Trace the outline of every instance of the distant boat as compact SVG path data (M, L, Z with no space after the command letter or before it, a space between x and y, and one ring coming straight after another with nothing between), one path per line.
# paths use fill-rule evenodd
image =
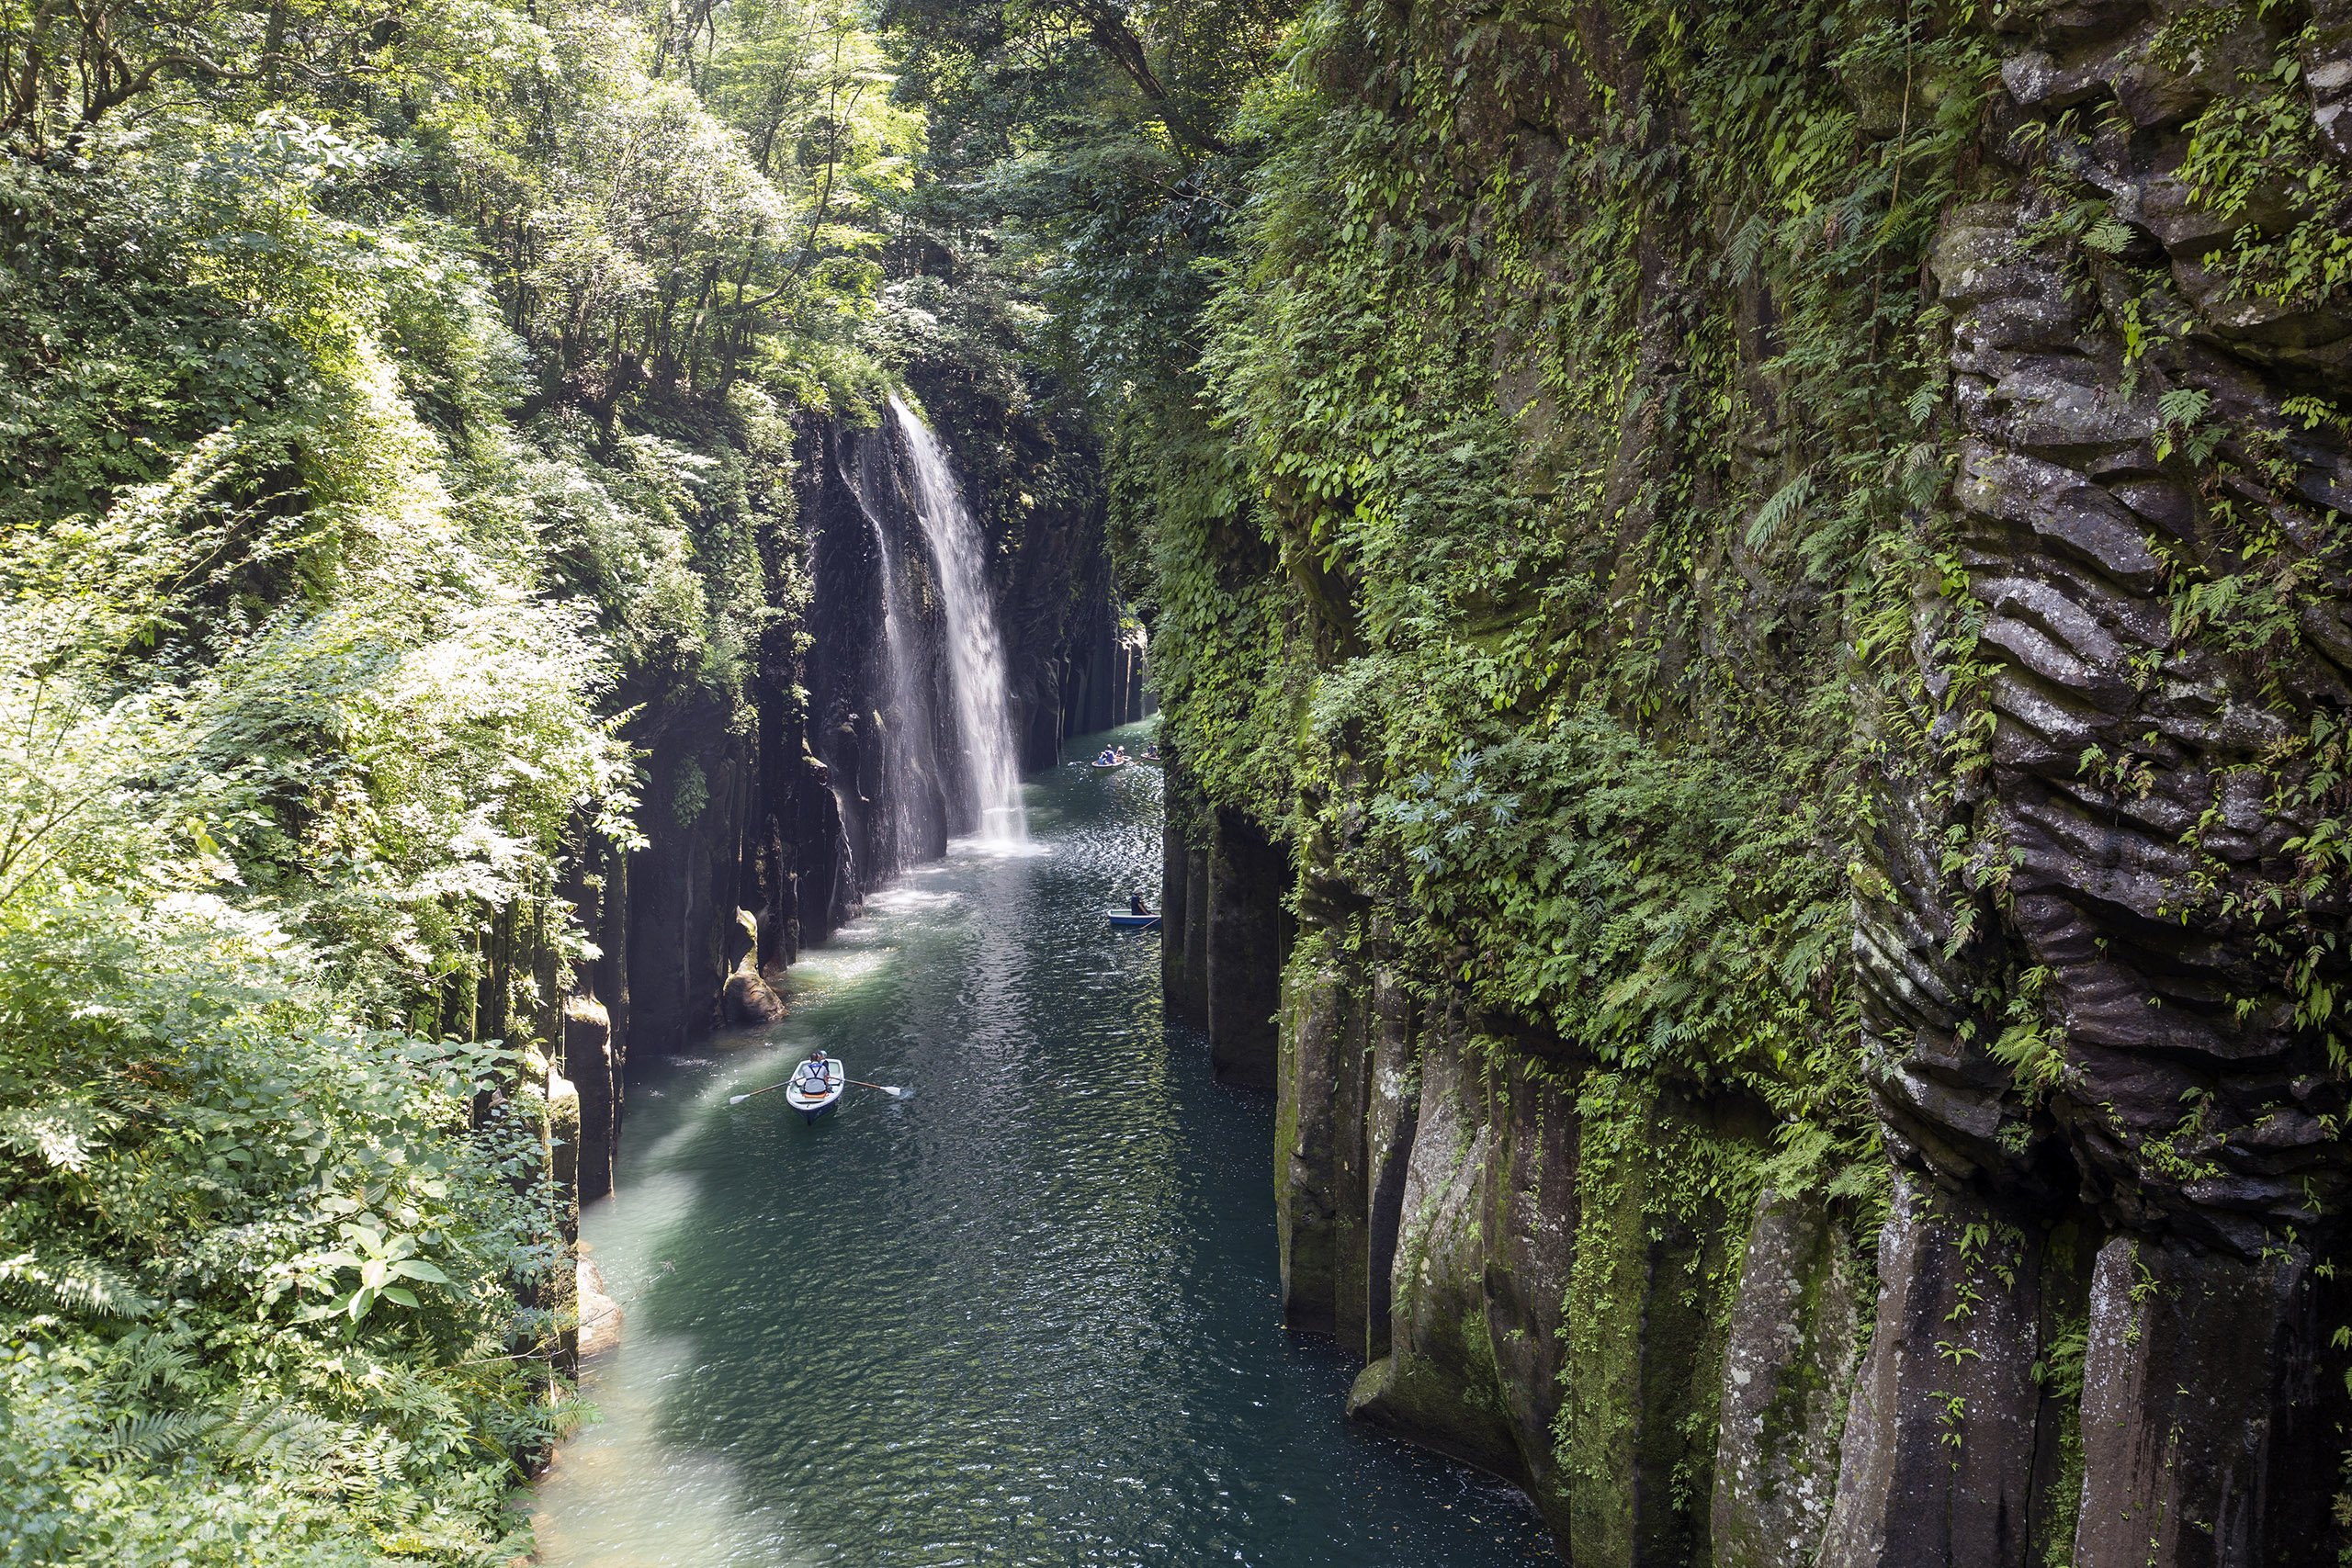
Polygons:
M801 1112L811 1124L841 1098L847 1080L845 1066L838 1058L828 1058L824 1065L826 1071L826 1087L820 1092L804 1087L808 1081L803 1071L808 1065L807 1061L796 1069L786 1089L787 1101Z
M1161 915L1158 913L1138 915L1126 911L1113 911L1108 914L1109 923L1115 928L1137 930L1145 930L1159 926L1161 920Z
M1106 762L1097 761L1088 764L1092 768L1098 771L1111 771L1126 765L1125 761L1116 761Z

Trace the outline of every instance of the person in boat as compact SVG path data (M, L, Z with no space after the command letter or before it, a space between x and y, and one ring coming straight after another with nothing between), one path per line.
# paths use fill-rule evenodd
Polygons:
M828 1058L820 1049L800 1067L801 1088L805 1094L822 1094L830 1088Z
M1116 761L1113 748L1105 748L1095 760L1096 765L1101 766L1112 766Z
M1130 893L1129 906L1130 913L1136 916L1148 916L1150 912L1146 906L1143 894L1138 890Z
M1147 761L1155 761L1159 760L1159 754L1155 745L1147 745L1139 754L1141 760Z

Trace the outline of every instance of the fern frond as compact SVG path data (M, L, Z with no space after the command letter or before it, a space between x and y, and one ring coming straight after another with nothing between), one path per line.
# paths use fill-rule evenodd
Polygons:
M231 1463L290 1470L311 1469L345 1443L348 1434L344 1426L292 1404L261 1400L248 1393L231 1405L219 1404L117 1420L105 1445L118 1463L134 1459L161 1460L201 1449Z
M29 1312L52 1311L68 1317L136 1320L153 1314L158 1303L140 1292L128 1277L96 1259L74 1256L47 1259L31 1251L0 1261L0 1297Z
M223 1421L216 1442L226 1455L247 1465L267 1464L281 1469L310 1469L343 1445L348 1434L341 1424L290 1404L256 1405L242 1399L235 1412Z
M107 1381L131 1393L141 1393L157 1385L166 1389L182 1390L192 1388L198 1380L190 1375L198 1364L194 1354L169 1340L141 1331L133 1331L119 1348L120 1358L107 1369Z
M182 1410L119 1419L111 1427L105 1447L118 1462L135 1457L154 1460L171 1458L199 1443L220 1422L219 1413L206 1410Z
M1747 531L1747 542L1752 548L1768 545L1790 517L1800 510L1810 497L1814 485L1814 474L1808 469L1788 482L1771 496L1759 510Z
M80 1174L109 1134L121 1124L123 1117L86 1100L68 1098L35 1106L0 1106L0 1148L38 1162L51 1168Z

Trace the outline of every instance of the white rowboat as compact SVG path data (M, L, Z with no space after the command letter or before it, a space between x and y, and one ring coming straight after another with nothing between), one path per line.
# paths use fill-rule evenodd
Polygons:
M785 1089L788 1102L811 1122L838 1101L847 1082L845 1066L839 1059L828 1058L824 1064L825 1082L821 1090L815 1088L812 1076L808 1070L813 1061L805 1061L796 1069Z

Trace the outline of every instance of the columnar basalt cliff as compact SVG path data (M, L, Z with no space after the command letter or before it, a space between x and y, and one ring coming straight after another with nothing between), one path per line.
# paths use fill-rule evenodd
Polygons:
M2345 1235L2346 725L2352 720L2352 316L2342 254L2352 189L2352 13L2336 6L2028 3L1977 8L1362 6L1327 15L1302 59L1316 127L1254 237L1259 294L1222 354L1225 405L1260 469L1263 540L1227 513L1165 533L1159 563L1210 607L1163 615L1153 650L1171 671L1164 972L1170 1011L1206 1026L1223 1067L1279 1092L1274 1177L1287 1320L1363 1358L1353 1413L1525 1486L1576 1562L1883 1565L2321 1564L2346 1549ZM1235 735L1243 693L1273 715Z
M792 455L797 523L763 542L759 564L770 606L740 702L709 695L645 704L629 733L645 756L640 848L627 856L604 849L594 870L604 957L583 969L566 1021L566 1073L582 1087L582 1196L608 1191L628 1052L670 1053L725 1025L763 1022L779 1014L782 970L857 912L865 895L975 829L943 646L942 605L896 437L888 427L820 417L802 424ZM1140 714L1140 655L1123 633L1103 554L1099 504L1082 491L1068 503L1008 519L994 507L995 592L1029 766L1052 765L1069 719L1121 723ZM1046 490L1044 469L1085 465L1055 445L1072 436L1009 420L1015 444L1004 472L967 465L965 481L984 502L1006 483ZM1064 686L1133 689L1123 706L1065 714Z

